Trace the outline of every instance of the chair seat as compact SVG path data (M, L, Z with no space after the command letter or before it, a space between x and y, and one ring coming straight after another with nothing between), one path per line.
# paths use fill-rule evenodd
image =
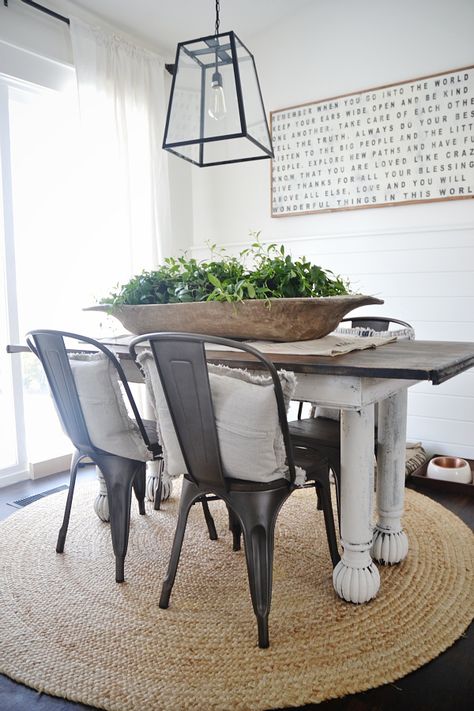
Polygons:
M289 432L294 446L321 447L340 450L340 421L327 418L321 416L317 416L289 422ZM377 426L376 424L374 429L375 443L375 450L377 446Z
M297 445L293 448L294 465L305 470L307 479L311 480L320 478L324 481L327 477L328 460L322 456L318 456L315 452ZM284 478L278 479L268 482L256 482L233 478L227 478L228 491L268 491L288 487L290 483L288 479ZM185 473L185 478L192 482L191 477Z
M269 482L259 482L228 477L226 479L227 491L232 492L236 491L247 492L270 491L289 487L290 483L288 479L284 478L277 479ZM183 475L188 481L192 481L191 477L187 474Z
M294 444L303 444L309 446L319 445L327 447L339 448L340 444L340 423L339 421L321 417L313 417L294 421L288 422L290 435Z

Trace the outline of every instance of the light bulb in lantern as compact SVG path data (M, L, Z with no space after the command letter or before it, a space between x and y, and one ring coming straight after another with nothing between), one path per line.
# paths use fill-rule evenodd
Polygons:
M225 97L223 89L222 76L217 70L212 76L210 96L210 104L208 110L208 115L216 121L224 118L227 112Z

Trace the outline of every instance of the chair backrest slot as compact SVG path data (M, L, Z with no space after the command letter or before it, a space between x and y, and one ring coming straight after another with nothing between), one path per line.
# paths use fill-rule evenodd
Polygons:
M225 490L226 485L222 469L214 412L209 382L204 346L201 342L181 342L165 341L158 342L153 340L151 345L172 419L189 475L202 486L208 486L217 490Z

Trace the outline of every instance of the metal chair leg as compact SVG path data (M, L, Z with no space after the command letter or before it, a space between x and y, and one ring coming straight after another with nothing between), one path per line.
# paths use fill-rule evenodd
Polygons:
M138 503L139 511L140 515L145 515L145 505L146 483L146 463L142 461L138 467L137 465L135 476L133 480L133 489Z
M232 533L233 539L233 551L237 551L241 550L241 541L242 529L238 518L229 506L227 506L228 511L229 523L229 529Z
M198 499L202 497L202 494L194 484L186 479L184 479L180 501L178 518L172 548L170 559L166 575L163 582L159 603L160 609L166 609L169 605L169 600L174 583L179 562L189 511L191 507Z
M201 500L203 510L208 530L210 540L217 540L218 538L214 520L210 512L208 502L204 495Z
M64 549L70 516L78 466L80 461L85 455L81 454L77 449L73 453L70 470L70 480L63 521L62 525L59 532L56 547L56 553L63 553Z
M102 473L106 484L109 506L112 543L116 561L116 582L124 582L124 562L128 546L132 485L136 474L137 464L142 464L135 461L111 455L99 455L97 459L97 463Z
M164 464L164 460L161 458L159 466L158 481L156 487L154 497L154 511L160 510L161 506L162 488L162 484Z
M337 541L335 534L334 522L329 485L320 485L316 484L316 492L321 503L325 521L326 533L330 555L332 562L334 568L340 560L340 555L338 550Z
M273 531L269 531L267 526L260 525L249 530L243 527L250 588L254 610L257 619L258 633L258 643L260 648L267 648L269 645L268 618L270 610L272 587L273 545Z
M317 503L317 509L318 511L322 511L324 507L323 498L322 500L320 488L316 487Z
M280 489L257 492L232 492L230 499L235 513L239 518L243 532L250 590L254 612L257 620L258 636L258 644L260 648L267 648L269 644L268 620L271 604L274 542L274 529L277 516L281 506L289 495L290 491L287 487Z

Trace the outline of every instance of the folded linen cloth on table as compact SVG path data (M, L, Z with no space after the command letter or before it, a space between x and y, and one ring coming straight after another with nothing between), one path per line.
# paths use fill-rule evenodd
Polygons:
M384 338L376 337L366 337L331 334L322 338L304 341L284 342L256 341L245 341L263 353L269 353L293 355L308 355L335 356L345 354L354 351L378 347L397 340L396 336L388 336ZM208 349L213 351L222 350L238 350L214 344L209 344Z

